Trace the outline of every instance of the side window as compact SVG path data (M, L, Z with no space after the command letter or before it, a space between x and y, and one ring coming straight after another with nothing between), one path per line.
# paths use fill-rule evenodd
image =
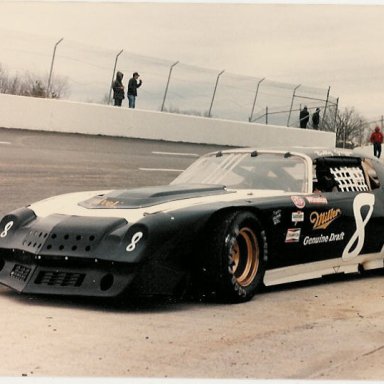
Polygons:
M366 181L371 191L380 187L380 184L378 176L372 162L372 160L368 159L364 159L362 162L362 166L364 170L365 174Z
M367 185L367 181L362 168L357 166L341 166L330 167L330 172L332 175L337 186L337 190L343 192L369 191L370 189L369 185Z
M313 184L313 190L316 194L316 192L334 192L338 191L337 184L334 177L330 172L329 168L322 166L318 165L314 165L313 173L314 177Z
M349 157L329 157L325 158L318 158L314 165L314 186L313 190L321 192L358 192L369 191L379 187L379 180L371 160L363 160L359 158Z

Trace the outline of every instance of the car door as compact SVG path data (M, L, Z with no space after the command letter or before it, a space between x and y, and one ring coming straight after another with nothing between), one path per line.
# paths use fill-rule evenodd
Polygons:
M284 243L275 263L275 267L318 262L323 260L341 258L345 260L350 260L358 255L380 252L383 246L382 234L384 229L383 191L377 184L372 188L360 158L342 157L322 158L317 164L316 172L318 187L323 189L315 193L304 196L291 196L294 208L287 214L286 231ZM320 180L326 176L328 180Z

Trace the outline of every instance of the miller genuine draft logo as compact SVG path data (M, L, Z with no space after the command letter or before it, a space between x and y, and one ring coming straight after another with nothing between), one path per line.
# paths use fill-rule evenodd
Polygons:
M339 217L340 217L342 212L340 208L336 209L332 208L327 211L319 213L320 212L315 211L310 214L310 221L313 225L313 229L316 230L321 229L325 229L335 220Z

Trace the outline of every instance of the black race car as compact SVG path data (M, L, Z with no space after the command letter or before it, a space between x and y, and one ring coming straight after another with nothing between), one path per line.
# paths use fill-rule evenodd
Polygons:
M111 297L122 295L173 295L188 289L229 302L239 302L251 299L261 286L318 278L327 275L383 268L384 198L384 168L379 161L351 152L317 149L267 150L250 149L223 150L203 156L177 177L170 185L123 190L72 193L47 199L14 211L3 217L0 224L0 283L21 292L30 293Z

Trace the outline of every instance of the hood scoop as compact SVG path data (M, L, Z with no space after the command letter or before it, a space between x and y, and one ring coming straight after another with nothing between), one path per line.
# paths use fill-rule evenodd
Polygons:
M113 191L107 194L98 195L79 203L80 206L91 209L112 209L141 208L178 200L230 193L225 190L225 186L221 185L195 184L181 184L179 185L169 185L154 187L148 187L126 190L119 190Z

